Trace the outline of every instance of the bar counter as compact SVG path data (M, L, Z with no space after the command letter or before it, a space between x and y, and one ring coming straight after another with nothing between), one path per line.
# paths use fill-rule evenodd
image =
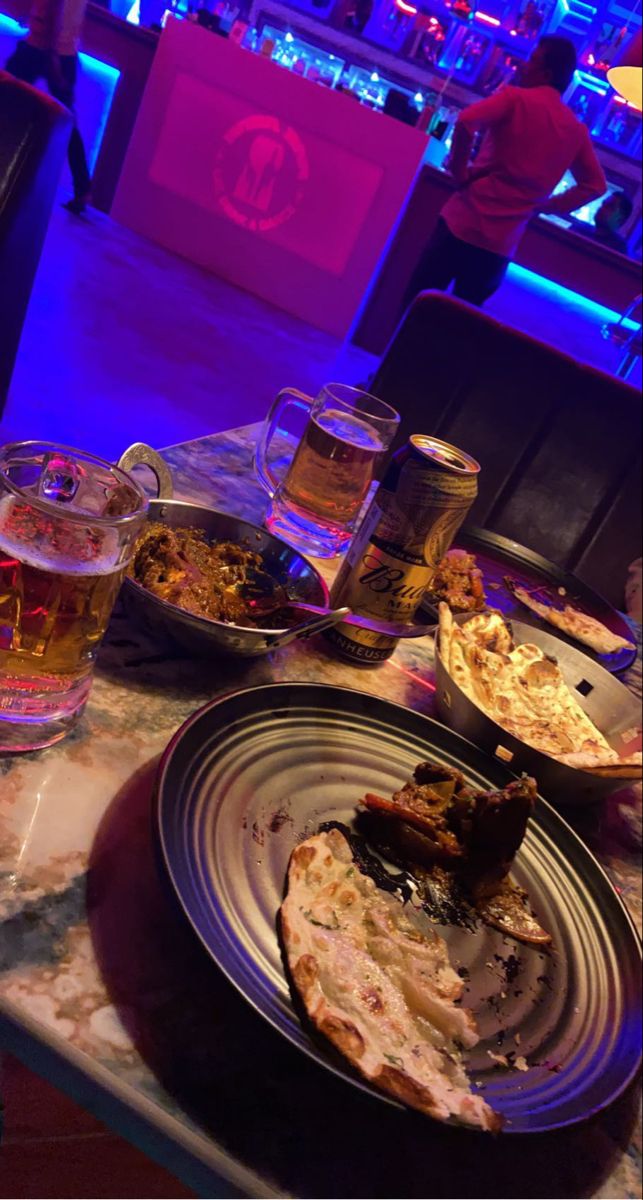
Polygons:
M624 312L640 290L641 264L578 233L537 216L531 221L514 257L517 264L618 313ZM404 294L421 250L428 240L442 207L455 187L445 172L431 165L424 165L414 188L387 256L374 280L352 339L356 344L373 353L382 354L396 327Z
M299 680L344 684L431 714L433 702L432 643L429 637L401 648L383 667L368 672L342 664L317 646L300 644L258 660L194 660L151 642L117 610L100 653L96 680L84 718L72 736L45 752L0 759L0 1043L175 1173L201 1195L591 1197L637 1197L640 1193L640 1144L636 1121L638 1093L633 1087L608 1110L583 1125L540 1136L492 1137L441 1126L364 1095L308 1060L277 1035L225 981L172 904L156 869L150 829L150 797L158 756L181 723L202 703L229 690L270 681ZM251 426L165 451L179 496L261 521L265 499L252 475L251 457L258 430ZM621 793L596 813L574 817L577 828L599 857L640 928L640 795ZM640 658L625 679L638 696L641 690Z

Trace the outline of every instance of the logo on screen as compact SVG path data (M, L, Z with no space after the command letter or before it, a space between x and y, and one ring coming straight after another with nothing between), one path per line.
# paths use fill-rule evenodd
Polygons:
M271 230L287 222L297 210L302 201L309 176L308 158L302 140L293 128L271 116L253 115L236 123L226 131L217 157L214 175L215 191L219 205L227 217L244 228L260 232Z

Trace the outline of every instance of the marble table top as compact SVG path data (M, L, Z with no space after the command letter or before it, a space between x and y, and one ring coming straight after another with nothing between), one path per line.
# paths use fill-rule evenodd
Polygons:
M304 1058L263 1022L224 979L178 915L157 872L150 833L151 789L158 757L179 725L203 702L238 686L283 680L341 683L433 713L431 640L403 645L390 662L371 672L344 665L313 646L292 646L263 659L199 661L151 642L117 609L102 647L91 697L83 720L70 738L45 752L0 758L0 1047L11 1050L205 1195L635 1197L640 1195L640 1137L635 1090L586 1125L535 1138L491 1139L433 1125L364 1096ZM265 501L249 466L257 429L250 427L168 449L177 495L261 521ZM630 791L608 800L600 810L573 820L605 867L641 929L641 797ZM640 660L626 681L640 695Z

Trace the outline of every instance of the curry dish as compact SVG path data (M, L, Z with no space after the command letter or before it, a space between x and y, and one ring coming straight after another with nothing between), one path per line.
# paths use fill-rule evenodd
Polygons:
M137 542L129 573L134 580L154 595L197 616L244 626L255 626L251 603L244 595L244 587L255 572L264 566L261 555L233 542L210 543L202 531L190 528L172 529L160 522L150 522L144 529Z

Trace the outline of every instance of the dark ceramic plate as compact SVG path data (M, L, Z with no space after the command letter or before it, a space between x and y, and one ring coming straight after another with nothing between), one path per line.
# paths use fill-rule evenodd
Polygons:
M209 953L256 1011L310 1057L358 1086L372 1091L329 1049L312 1041L296 1015L283 968L276 927L289 856L294 845L328 819L352 823L356 803L367 789L388 795L410 776L415 763L430 756L462 769L469 783L484 788L503 786L511 778L506 768L442 725L402 707L359 692L331 686L287 683L251 688L210 703L188 720L166 750L158 773L155 818L162 859L184 911ZM535 912L554 938L552 951L522 945L482 925L475 932L443 926L453 964L469 979L464 1001L476 1014L481 1040L468 1057L469 1076L506 1119L508 1132L535 1132L578 1122L606 1105L624 1090L640 1062L641 950L628 914L599 865L569 827L546 802L540 802L515 863L515 878L528 890ZM500 1064L491 1054L526 1059L527 1071Z
M630 641L634 641L632 631L623 616L605 599L573 575L566 572L538 554L511 540L489 531L473 527L459 531L453 545L475 555L477 564L482 571L488 606L500 610L507 618L514 618L541 629L575 646L612 673L626 670L636 658L636 650L622 650L612 655L597 655L588 647L541 619L517 600L505 583L507 576L536 595L537 600L560 607L567 603L599 621L616 634ZM421 608L437 621L437 605L427 593Z

